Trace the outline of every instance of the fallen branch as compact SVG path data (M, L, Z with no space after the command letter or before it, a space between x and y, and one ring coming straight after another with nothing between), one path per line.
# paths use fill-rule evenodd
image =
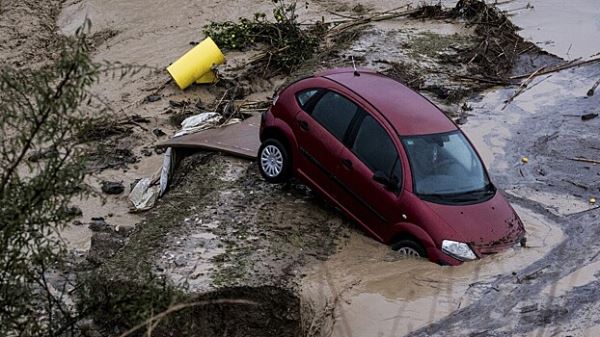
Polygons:
M542 75L556 72L571 68L593 63L600 62L600 57L597 57L583 61L579 58L547 69L538 73L534 77ZM527 78L532 75L530 72L529 74L525 74L509 77L511 79L520 79Z
M473 81L486 83L490 84L505 85L511 84L511 82L498 77L499 78L486 78L454 73L450 72L441 70L427 69L429 70L433 73L439 73L448 75L458 79L463 79Z
M572 158L566 158L573 161L585 162L587 163L600 164L600 160L589 159L580 157L576 157Z
M518 96L525 91L527 87L531 82L536 75L537 74L541 71L542 71L547 67L545 66L539 68L534 72L526 79L522 81L519 87L511 97L505 101L505 105L503 106L501 110L503 110Z
M599 209L600 209L600 206L597 206L590 208L586 210L581 211L576 213L572 213L567 216L571 217L579 215L592 211Z
M343 23L336 26L330 29L326 36L326 39L330 39L341 34L346 31L353 28L371 23L376 22L387 20L409 15L417 12L417 10L406 10L402 12L395 12L398 10L407 6L404 6L380 13L364 18L360 18Z
M589 187L581 183L580 183L566 179L562 179L563 181L571 184L577 187L581 188L585 190L588 190Z

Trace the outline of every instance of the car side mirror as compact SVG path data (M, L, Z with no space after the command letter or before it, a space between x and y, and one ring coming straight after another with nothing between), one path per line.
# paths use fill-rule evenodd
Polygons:
M380 171L376 171L373 177L373 180L383 185L388 189L395 192L398 190L398 182L396 178L391 178L382 172Z

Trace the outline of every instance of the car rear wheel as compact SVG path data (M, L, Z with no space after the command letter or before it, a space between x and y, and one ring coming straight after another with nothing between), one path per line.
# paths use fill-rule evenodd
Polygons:
M282 183L290 179L291 163L291 159L287 149L278 139L271 138L263 142L259 150L258 159L259 170L262 176L270 183Z
M427 254L424 248L418 243L412 240L400 240L390 246L392 249L405 256L411 258L425 258Z

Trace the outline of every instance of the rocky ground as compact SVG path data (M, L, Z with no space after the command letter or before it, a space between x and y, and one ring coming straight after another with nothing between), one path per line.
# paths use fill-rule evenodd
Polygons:
M151 69L121 80L104 77L94 89L112 108L115 122L99 126L87 145L98 149L89 161L89 183L101 191L102 181L119 182L124 192L73 202L84 214L62 234L84 271L100 270L112 279L133 281L148 273L171 284L190 296L248 299L262 303L266 316L252 315L260 311L219 307L229 318L209 315L210 310L197 311L199 334L250 335L362 336L405 335L428 336L597 335L600 318L597 293L598 211L587 203L590 197L600 195L600 172L597 164L571 160L577 156L597 160L600 147L597 131L600 118L582 122L580 115L598 111L598 94L588 97L585 93L600 76L598 63L537 77L523 94L511 100L518 88L480 80L491 78L464 66L464 51L473 46L482 34L470 23L437 15L401 16L362 25L326 56L308 61L295 75L266 77L261 73L245 71L245 62L258 51L230 52L223 70L226 80L215 86L195 86L183 92L168 81L164 68L202 38L202 26L210 20L225 21L256 12L270 12L271 3L259 1L194 1L126 1L87 0L44 2L8 0L0 3L0 60L17 67L39 66L52 57L54 43L64 34L72 34L85 16L91 18L96 59L146 65ZM168 194L150 212L130 214L126 199L132 181L156 173L162 162L162 153L152 147L170 136L183 116L212 109L233 86L241 88L239 102L267 101L277 87L297 74L337 65L350 66L352 56L359 65L372 67L398 77L433 100L458 122L480 150L495 182L509 195L530 234L530 247L454 268L436 266L426 262L400 259L388 248L372 240L305 187L296 183L283 186L268 185L261 179L253 163L218 154L189 152L180 162ZM545 37L536 30L556 30L543 21L541 26L533 19L552 14L552 7L539 3L539 14L519 0L501 4L517 24L531 28L519 33L537 44L522 41L524 53L508 68L513 76L572 58L591 56L600 46L578 38L570 48L564 33ZM361 3L312 1L299 9L300 22L329 21L372 15L412 3L371 1ZM583 22L594 21L593 1L578 0L581 13L569 8L567 18L590 16Z

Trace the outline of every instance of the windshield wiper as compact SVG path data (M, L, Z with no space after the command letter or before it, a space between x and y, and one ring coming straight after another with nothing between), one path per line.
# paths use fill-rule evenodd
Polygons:
M493 184L489 183L483 188L479 189L470 191L453 193L436 193L420 194L420 196L424 198L429 199L433 198L442 200L451 201L462 202L475 201L479 200L483 198L494 194L496 190Z

